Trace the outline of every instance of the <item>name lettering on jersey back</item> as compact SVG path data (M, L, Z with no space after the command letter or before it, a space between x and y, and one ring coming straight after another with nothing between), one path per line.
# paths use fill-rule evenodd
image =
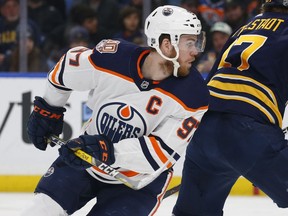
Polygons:
M271 31L275 32L281 25L284 21L283 19L273 18L270 18L266 19L256 19L252 22L248 23L248 24L241 27L234 35L239 35L242 31L247 30L251 31L254 30L258 30L262 29Z
M109 103L101 107L96 118L96 126L99 133L103 134L109 137L114 143L126 138L136 138L141 136L146 133L147 127L143 117L141 115L136 109L123 103Z

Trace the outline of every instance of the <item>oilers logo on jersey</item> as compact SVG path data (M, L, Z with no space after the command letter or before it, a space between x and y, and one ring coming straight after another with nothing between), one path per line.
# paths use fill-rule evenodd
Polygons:
M113 102L105 104L100 108L98 113L96 117L96 126L99 133L103 134L111 138L114 143L126 138L136 138L141 136L147 132L147 126L143 117L136 109L131 106L124 103L118 102Z

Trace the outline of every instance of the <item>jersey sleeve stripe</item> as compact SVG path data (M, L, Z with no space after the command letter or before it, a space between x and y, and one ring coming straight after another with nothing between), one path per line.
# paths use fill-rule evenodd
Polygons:
M142 151L146 158L149 163L154 170L155 171L160 168L159 166L150 153L146 143L144 137L140 137L139 140Z
M59 83L64 86L65 86L63 80L63 76L65 65L66 59L66 55L65 55L61 65L61 69L58 77Z
M228 80L242 80L248 82L246 83L250 83L258 85L262 90L267 92L274 104L278 107L278 104L275 96L273 92L267 87L261 83L254 79L247 77L238 75L228 74L223 74L221 73L216 75L212 78L220 77L218 78L224 78Z
M59 85L61 84L57 81L56 80L56 75L58 70L60 66L60 63L61 59L56 65L52 71L50 72L51 76L50 74L51 79L51 83L54 84Z
M54 68L49 74L49 82L55 87L59 89L68 91L72 89L65 88L65 86L63 80L63 75L65 66L66 56L65 54L59 61ZM61 69L60 66L60 64L61 65ZM60 71L59 70L60 67Z
M270 122L274 124L276 123L274 118L273 117L269 112L268 110L267 110L256 102L246 97L233 95L221 94L216 92L212 90L210 90L210 94L215 97L228 100L236 100L245 102L252 105L257 108L268 118Z
M122 174L128 177L133 177L138 175L140 173L132 171L131 170L129 171L120 171Z
M155 151L155 152L163 164L167 162L168 160L168 159L163 152L160 147L157 141L154 137L149 137L150 140ZM167 168L170 168L172 165L171 161L167 166Z
M72 89L66 88L59 86L58 86L54 84L49 80L48 80L55 88L60 89L66 91L72 91Z
M154 89L162 93L176 101L186 110L194 112L201 110L207 110L208 108L208 106L198 107L200 108L194 109L186 106L186 104L177 97L174 95L160 88L156 88Z
M165 149L171 156L174 152L174 150L169 147L160 137L155 137L156 140L160 143L161 147L161 148ZM176 161L179 160L180 156L178 153L175 153L175 155L173 157Z
M273 97L271 98L265 94L264 89L263 91L261 87L261 90L254 87L248 83L244 84L240 83L225 82L221 80L212 79L208 84L208 86L213 87L215 88L210 90L215 94L212 95L216 96L218 94L214 91L217 91L217 89L225 91L226 96L225 97L230 99L234 98L234 100L241 100L246 102L252 105L257 108L263 113L266 115L270 122L274 124L275 124L277 121L280 126L282 126L282 117L278 108ZM261 105L257 100L265 102L265 106ZM266 109L269 108L273 111L271 113ZM246 99L243 96L244 93L247 94ZM276 119L275 120L272 114L273 113L276 117ZM252 99L255 98L254 100Z

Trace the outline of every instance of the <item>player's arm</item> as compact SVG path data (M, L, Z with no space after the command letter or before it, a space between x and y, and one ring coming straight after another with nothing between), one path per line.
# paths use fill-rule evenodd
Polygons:
M27 132L31 141L39 149L44 151L47 147L47 139L51 134L58 135L62 133L65 108L64 107L73 89L74 90L87 90L95 88L97 79L95 79L96 70L91 70L91 65L89 61L89 57L92 51L82 47L75 47L77 48L70 49L59 61L49 73L45 92L43 97L35 96L34 104L34 108L29 118L27 125Z
M49 73L47 86L43 97L50 105L59 106L64 106L73 90L78 91L84 91L94 89L97 85L97 70L93 66L91 62L90 56L93 51L84 47L76 47L69 50L59 61Z
M169 117L161 124L148 136L144 136L137 138L129 138L122 140L117 143L114 143L115 160L114 167L120 167L140 173L148 173L150 174L154 172L158 169L166 165L166 169L170 168L180 157L180 156L185 150L189 141L197 128L200 121L206 109L201 109L194 113L190 113L190 117L180 118ZM166 163L169 159L170 163Z

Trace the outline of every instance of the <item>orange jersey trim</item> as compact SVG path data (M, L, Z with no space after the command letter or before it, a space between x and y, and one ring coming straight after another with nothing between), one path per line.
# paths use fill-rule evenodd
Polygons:
M144 55L150 52L150 50L146 50L142 52L138 58L137 63L137 69L138 75L142 80L144 78L142 73L141 70L140 66L140 62Z
M114 71L103 68L96 65L95 64L92 60L90 56L89 55L88 59L90 63L94 68L103 72L105 72L111 74L112 74L126 80L130 82L134 82L132 78L126 76Z
M119 171L119 172L128 177L133 177L139 174L139 173L132 171ZM93 166L93 170L94 169L99 172L103 174L109 175L108 174L104 172L104 171L100 169L96 166Z
M168 160L168 159L163 152L160 147L155 137L149 137L150 141L151 142L154 149L157 155L162 162L163 164L167 162ZM171 162L167 165L167 169L168 168L172 167L172 163Z
M63 59L61 58L60 60L56 65L54 69L51 73L51 79L52 83L57 84L55 85L59 85L61 84L57 82L56 79L56 75L58 70L60 66L60 61Z
M138 76L142 79L144 78L143 74L142 74L140 66L140 62L144 55L145 55L151 52L150 50L146 50L142 52L139 57L137 61L137 70ZM151 83L155 84L159 84L160 82L158 81L154 81Z
M155 206L155 208L149 216L151 215L152 216L156 213L161 203L163 197L168 187L170 182L171 182L173 175L174 174L171 174L168 180L168 181L164 187L164 189L161 194L160 193L157 197L157 202Z
M131 170L129 171L121 171L122 174L128 177L133 177L138 175L140 173L132 171Z

